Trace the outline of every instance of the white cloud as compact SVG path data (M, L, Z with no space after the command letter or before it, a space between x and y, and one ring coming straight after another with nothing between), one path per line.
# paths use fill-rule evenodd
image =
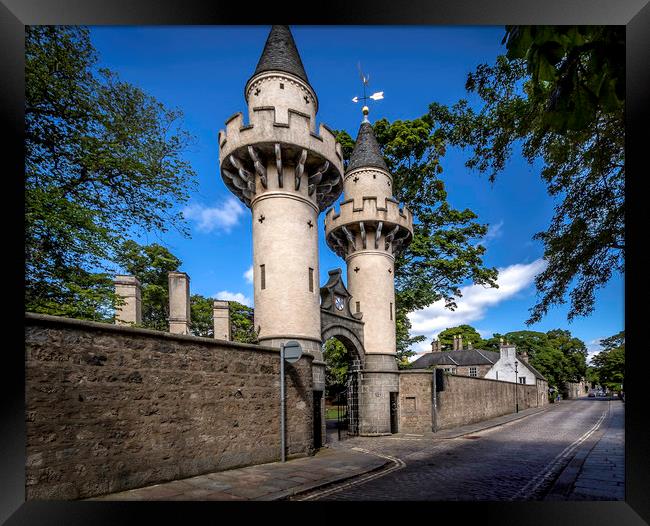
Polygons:
M217 293L213 295L213 298L219 300L232 301L236 301L240 303L249 307L253 306L250 298L239 292L236 293L224 290Z
M243 274L243 276L246 280L249 283L253 283L253 265L251 265L247 271Z
M485 242L488 242L499 237L501 237L502 233L502 229L504 222L502 219L500 222L494 225L490 225L486 234L484 238Z
M225 201L212 208L197 204L193 204L185 207L182 213L188 219L196 221L198 230L204 232L210 233L214 230L221 230L228 232L239 222L239 218L244 214L245 210L243 206L233 197L228 197Z
M533 281L535 276L546 268L546 262L541 258L529 264L516 264L499 269L499 276L497 282L500 288L491 288L480 285L471 285L460 288L463 296L457 299L457 309L452 311L444 307L444 301L439 301L423 309L409 314L413 335L422 334L427 335L427 340L415 346L412 350L419 352L424 352L430 350L430 340L446 328L478 321L484 318L489 308L511 298L528 287Z
M597 354L603 350L600 344L601 340L607 338L604 336L589 341L586 345L587 349L587 364L590 364L592 358Z

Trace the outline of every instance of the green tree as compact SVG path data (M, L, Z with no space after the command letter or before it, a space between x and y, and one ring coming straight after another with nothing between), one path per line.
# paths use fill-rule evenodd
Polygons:
M229 303L230 325L232 341L243 343L258 343L257 336L254 330L253 319L253 309L230 299ZM214 337L213 304L214 300L198 294L192 294L190 298L191 320L190 327L190 331L193 335L212 338Z
M526 324L538 322L552 305L565 303L570 297L569 322L577 316L586 316L594 310L594 291L606 284L614 274L624 272L624 124L625 28L621 26L507 26L504 40L508 54L499 56L493 65L482 64L467 77L466 90L482 98L482 107L475 112L464 99L450 108L436 103L430 105L430 115L450 144L472 149L472 155L465 165L488 175L491 182L503 170L515 147L520 145L523 155L532 164L539 158L544 163L541 173L550 195L559 198L549 228L533 236L544 243L544 257L549 266L535 278L538 299Z
M231 323L231 336L234 342L258 344L258 336L254 326L254 309L231 299L229 302L229 311Z
M462 339L463 348L467 348L471 342L473 348L483 348L483 340L474 327L465 324L459 326L445 329L439 333L438 338L441 344L442 350L453 350L453 337L460 335Z
M350 360L349 353L343 344L335 338L329 338L323 345L323 354L326 365L326 396L335 396L339 393L345 390L346 381Z
M554 329L546 333L529 330L509 332L503 335L504 340L515 345L519 354L527 352L529 363L548 379L549 386L553 386L563 391L567 382L578 382L587 374L586 361L586 346L580 339L573 337L569 331L560 329Z
M181 111L170 110L135 86L119 80L115 74L98 67L98 58L86 28L75 26L26 26L25 57L25 308L31 311L108 321L115 301L111 277L123 241L133 233L146 231L163 232L172 226L183 229L178 205L187 200L195 172L181 157L191 138L180 126Z
M585 343L578 338L572 336L569 330L555 329L546 333L549 340L549 343L552 347L560 350L566 359L565 365L566 381L571 382L578 382L586 376L587 368L587 349Z
M439 300L444 300L446 307L456 309L455 299L461 296L460 285L468 279L475 284L496 287L497 270L493 268L485 268L482 258L486 248L477 243L487 232L487 226L478 223L476 214L468 209L458 211L449 205L444 184L440 177L443 170L440 159L445 154L445 143L428 114L418 119L390 123L384 119L377 121L373 128L388 168L393 176L392 194L414 213L414 236L410 245L398 254L395 264L397 353L398 363L403 364L407 357L415 353L409 349L413 344L425 340L424 336L411 337L408 313L425 307ZM339 131L336 139L344 145L344 156L351 153L355 141L346 132Z
M592 364L595 370L597 379L599 384L613 390L620 390L620 386L624 383L625 373L625 333L622 331L614 335L599 342L604 349L592 358Z
M495 352L499 352L501 343L501 340L505 337L499 333L494 333L492 337L481 342L481 349Z
M214 338L213 300L199 294L192 294L190 297L190 333L196 336Z
M166 248L158 244L143 246L131 240L122 243L121 248L115 259L122 269L129 275L133 275L141 282L142 327L163 331L169 331L169 306L168 273L172 271L178 271L182 262Z

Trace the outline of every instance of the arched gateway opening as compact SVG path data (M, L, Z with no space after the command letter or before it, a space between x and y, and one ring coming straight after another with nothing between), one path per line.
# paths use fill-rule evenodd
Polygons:
M323 353L326 364L326 390L323 399L325 403L323 408L315 408L314 445L319 448L327 440L329 428L329 440L338 439L342 432L346 436L359 434L359 394L360 376L364 368L365 356L363 344L363 328L362 313L352 311L350 304L352 298L342 282L341 268L329 272L329 280L321 289L321 336L323 343Z

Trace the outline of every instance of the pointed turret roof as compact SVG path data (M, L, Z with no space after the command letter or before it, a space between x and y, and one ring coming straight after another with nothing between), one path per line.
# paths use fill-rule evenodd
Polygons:
M371 125L369 122L365 121L361 125L358 134L355 146L350 159L346 172L350 171L357 168L368 167L374 167L389 171L381 153L379 145Z
M271 70L288 72L300 78L309 84L309 82L289 26L283 25L273 25L269 34L263 51L253 75L254 76L262 72Z

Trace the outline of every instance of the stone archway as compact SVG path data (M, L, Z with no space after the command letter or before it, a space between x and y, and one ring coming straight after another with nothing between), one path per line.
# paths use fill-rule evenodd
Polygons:
M365 359L362 340L357 333L336 320L336 321L326 326L322 332L322 341L324 342L331 338L336 338L343 344L350 355L353 364L357 369L362 370L364 366Z
M365 367L364 332L364 325L361 312L352 312L351 305L352 297L345 287L342 280L342 272L340 268L329 272L329 281L320 289L321 295L321 338L324 343L331 338L335 338L343 344L350 358L350 365L345 393L347 432L353 435L358 434L360 415L359 393L360 379L362 372ZM323 429L326 434L326 423L323 419Z

